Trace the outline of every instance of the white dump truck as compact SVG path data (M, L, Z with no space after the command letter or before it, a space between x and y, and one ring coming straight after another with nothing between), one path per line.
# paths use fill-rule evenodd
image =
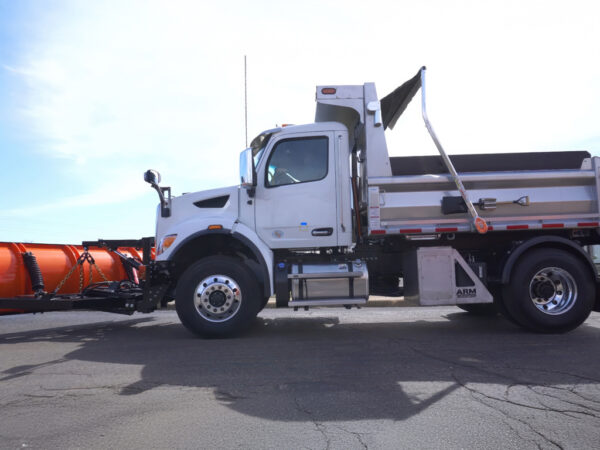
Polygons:
M425 67L416 76L379 101L374 84L317 86L315 123L264 130L240 156L240 185L171 197L169 188L159 186L159 173L149 170L144 176L160 195L156 232L156 255L147 300L156 305L174 299L182 324L201 336L228 336L246 329L273 294L278 307L301 309L329 306L349 307L366 305L370 295L401 296L424 305L456 305L474 314L498 309L512 322L536 332L563 332L577 327L597 308L598 273L584 246L599 244L600 203L600 159L584 151L533 153L446 155L428 119L425 106ZM441 155L429 156L389 157L384 131L391 129L420 88L422 95L423 120Z

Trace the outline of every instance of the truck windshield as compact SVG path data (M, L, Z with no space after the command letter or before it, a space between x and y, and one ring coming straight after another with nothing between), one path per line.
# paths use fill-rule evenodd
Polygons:
M252 140L250 147L252 149L252 153L254 161L254 166L257 167L259 162L270 139L276 133L282 129L280 128L277 128L265 131Z

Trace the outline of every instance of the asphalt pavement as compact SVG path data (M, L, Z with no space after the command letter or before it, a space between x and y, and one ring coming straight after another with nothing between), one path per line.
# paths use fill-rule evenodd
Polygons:
M74 312L0 317L0 448L86 449L123 448L281 449L496 448L509 449L598 448L600 444L600 314L594 313L583 326L566 335L537 335L519 329L501 318L475 318L457 308L383 307L348 310L340 308L300 311L264 309L249 334L235 339L205 340L194 337L180 325L175 311L162 311L148 315L120 316L96 312Z

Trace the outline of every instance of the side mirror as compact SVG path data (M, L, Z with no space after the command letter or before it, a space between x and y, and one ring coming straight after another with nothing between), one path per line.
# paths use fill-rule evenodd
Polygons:
M253 190L256 185L256 177L252 152L253 149L249 148L241 152L240 157L240 183L242 187L249 190L249 194Z
M161 177L159 172L155 170L147 170L144 174L144 181L150 184L155 185L159 184L161 180Z

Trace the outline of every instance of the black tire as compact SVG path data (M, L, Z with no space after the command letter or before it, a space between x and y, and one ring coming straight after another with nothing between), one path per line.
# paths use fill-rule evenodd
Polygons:
M493 303L496 310L499 314L510 322L517 326L521 326L517 320L513 317L507 309L504 303L503 296L503 285L491 285L487 287L493 297L494 301Z
M229 337L237 335L246 330L253 322L258 313L263 301L259 285L252 271L240 260L232 257L224 256L212 256L200 260L191 265L180 278L177 285L175 307L180 320L187 329L202 337L215 338Z
M592 311L595 300L595 281L591 271L581 259L566 251L558 249L535 249L529 251L520 259L512 270L510 283L503 288L503 303L508 313L519 325L530 330L542 333L562 333L572 330L584 322Z
M266 306L267 305L270 298L271 297L268 296L264 297L261 305L260 310L259 312L263 310Z
M499 313L493 303L487 303L485 304L463 304L457 305L459 308L475 316L495 316Z

